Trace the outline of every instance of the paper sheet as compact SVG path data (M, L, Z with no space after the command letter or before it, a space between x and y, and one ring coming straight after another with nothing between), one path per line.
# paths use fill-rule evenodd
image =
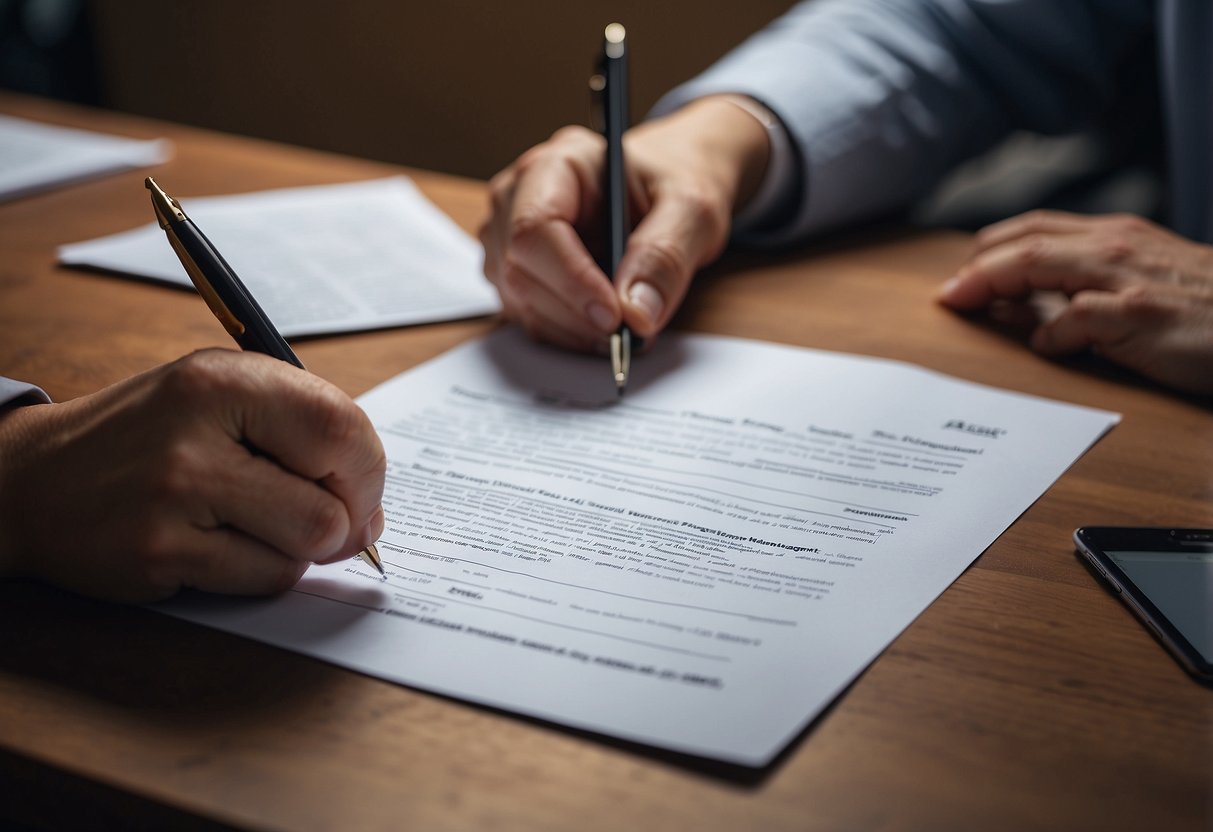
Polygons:
M171 156L171 144L165 140L143 141L51 125L0 115L0 202L95 177L163 162Z
M223 254L284 337L314 335L456 319L496 313L501 308L495 291L482 275L480 245L423 196L407 177L362 182L275 190L234 196L187 198L173 193L190 217ZM59 248L59 259L63 264L97 267L186 286L193 286L161 230L154 222L134 230Z
M385 504L389 524L379 546L389 576L384 582L358 560L311 569L296 589L276 599L251 601L192 596L164 605L166 611L391 680L633 741L750 766L765 765L859 673L1086 449L1119 420L1117 415L978 386L900 363L710 336L664 336L654 353L638 358L626 396L618 401L606 360L552 351L505 330L452 351L373 390L360 400L381 434L390 459Z

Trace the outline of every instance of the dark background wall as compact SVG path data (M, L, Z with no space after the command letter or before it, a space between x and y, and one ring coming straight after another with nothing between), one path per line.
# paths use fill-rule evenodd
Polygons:
M329 0L0 0L0 86L222 130L479 178L488 177L563 124L589 122L588 83L606 22L626 24L632 49L632 117L639 119L663 92L702 69L793 4L793 0L613 0L438 0ZM1002 151L963 168L918 213L922 222L971 228L1037 204L1086 210L1130 210L1151 214L1159 204L1157 136L1124 131L1123 124L1151 122L1114 117L1113 149L1088 137L1049 139L1020 134Z
M89 11L84 0L0 0L0 87L38 95L91 104L100 102L95 44Z
M587 84L606 23L621 21L630 31L633 114L638 119L666 89L700 70L792 4L790 0L690 0L586 2L575 0L487 0L307 2L303 0L208 0L202 3L155 0L97 0L87 5L94 34L100 98L105 106L173 120L465 175L486 178L564 123L587 123L590 101Z

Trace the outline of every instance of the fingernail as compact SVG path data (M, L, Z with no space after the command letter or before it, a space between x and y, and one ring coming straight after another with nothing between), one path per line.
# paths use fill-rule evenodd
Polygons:
M644 282L637 282L630 287L628 297L630 302L641 309L650 319L654 325L659 321L663 313L664 303L662 296L652 285Z
M593 302L587 305L586 310L587 314L597 329L604 332L612 330L615 326L615 318L611 311L604 306L595 302Z
M961 282L961 279L960 275L956 275L948 280L939 287L936 297L945 298L950 295Z

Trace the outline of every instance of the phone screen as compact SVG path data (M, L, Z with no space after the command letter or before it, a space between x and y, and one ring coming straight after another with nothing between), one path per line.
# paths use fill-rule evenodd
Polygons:
M1126 550L1106 550L1106 555L1158 609L1207 662L1213 663L1213 552L1197 551L1177 552Z

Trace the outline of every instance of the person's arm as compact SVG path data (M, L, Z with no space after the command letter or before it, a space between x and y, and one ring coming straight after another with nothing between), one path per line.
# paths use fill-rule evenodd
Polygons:
M904 207L933 187L949 170L1017 128L1052 134L1075 129L1107 107L1117 93L1115 66L1133 46L1151 35L1155 4L1147 0L821 0L798 5L698 77L663 97L653 113L671 113L692 99L722 92L751 96L771 109L787 128L800 157L796 208L776 227L757 237L762 242L783 243Z
M580 127L564 127L548 141L529 150L490 181L491 212L479 232L485 252L484 272L500 293L507 317L518 321L532 337L575 349L595 350L624 320L636 335L651 341L666 325L681 302L696 270L718 256L727 242L733 206L745 203L759 186L769 148L766 128L752 115L731 103L711 97L690 104L667 118L642 123L625 134L626 171L635 224L613 286L589 253L601 242L601 183L605 142L599 135Z
M602 145L589 131L569 127L524 155L493 179L491 213L482 230L486 275L500 292L507 313L537 338L580 349L594 349L622 321L648 339L662 330L685 295L695 271L719 255L730 235L731 219L761 187L772 145L760 120L714 95L741 94L763 103L777 115L792 139L797 180L786 217L757 218L751 237L780 244L901 206L928 189L953 164L983 149L1014 125L1058 131L1075 125L1114 95L1111 69L1123 51L1149 32L1152 4L1146 0L818 0L797 7L658 105L660 116L635 127L625 139L636 228L613 288L592 259L602 164Z
M384 522L381 504L385 465L384 450L366 416L348 396L321 379L266 355L207 349L83 397L62 403L13 407L0 411L0 577L30 577L87 595L123 601L147 601L166 597L185 587L242 594L273 593L292 586L311 562L328 562L354 555L381 534Z

